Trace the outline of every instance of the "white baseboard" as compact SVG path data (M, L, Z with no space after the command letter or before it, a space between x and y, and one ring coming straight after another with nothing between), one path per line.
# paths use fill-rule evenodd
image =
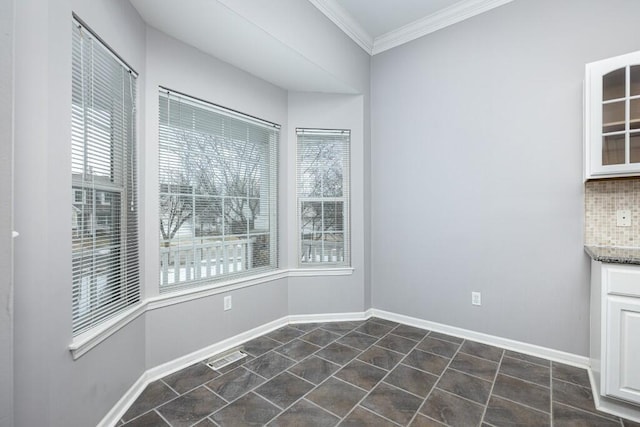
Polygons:
M349 313L334 313L316 314L294 315L289 315L289 323L297 324L298 323L313 323L320 322L343 321L354 321L365 320L371 316L367 316L366 312L353 312Z
M225 352L259 336L263 335L288 324L288 315L281 318L229 338L186 355L160 365L147 371L149 378L149 383L172 373L176 372L192 364L205 359L211 356Z
M104 427L115 426L128 409L144 390L149 383L147 372L144 372L132 386L127 391L122 397L103 418L97 425L97 427Z
M205 358L229 350L257 337L291 323L308 323L338 321L350 321L365 320L373 316L413 326L488 344L523 353L583 368L589 368L589 359L586 357L482 333L376 309L370 309L361 312L312 314L286 316L206 347L158 366L150 369L143 373L140 377L105 416L97 426L102 427L115 426L130 406L138 397L149 383L182 369ZM613 414L637 421L637 415L627 415ZM612 413L605 409L602 412Z
M483 343L534 356L539 357L585 369L589 367L589 358L565 352L522 342L460 328L398 314L376 309L372 309L373 316L401 323L450 335Z
M229 338L191 353L150 369L143 373L140 377L102 420L97 426L102 427L115 426L125 413L130 406L139 396L148 384L216 354L221 353L236 347L250 340L286 325L289 323L288 316L286 316Z

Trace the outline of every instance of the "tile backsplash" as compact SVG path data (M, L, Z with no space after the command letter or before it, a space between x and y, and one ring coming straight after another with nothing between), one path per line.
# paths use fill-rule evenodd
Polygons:
M585 245L632 247L640 247L640 178L631 178L627 179L606 179L585 182ZM629 210L631 214L631 227L618 227L616 216L617 210Z

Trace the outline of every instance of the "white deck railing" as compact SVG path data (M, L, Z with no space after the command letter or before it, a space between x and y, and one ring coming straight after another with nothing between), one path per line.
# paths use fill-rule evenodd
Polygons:
M302 242L302 253L301 259L303 263L307 263L330 262L335 263L344 262L345 258L344 251L344 243L340 242L322 241L318 240L304 239Z
M253 260L253 246L255 238L227 241L203 241L199 239L191 245L161 247L160 252L161 266L161 285L174 285L189 281L209 278L224 274L244 271L252 268Z

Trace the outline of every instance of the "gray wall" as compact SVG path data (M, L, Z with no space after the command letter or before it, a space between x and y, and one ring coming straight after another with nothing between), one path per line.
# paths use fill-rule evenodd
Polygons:
M589 265L583 247L582 118L582 85L585 63L640 49L640 2L632 0L590 1L519 0L376 56L372 59L372 215L373 221L372 252L373 304L376 308L583 355L588 353ZM483 306L471 306L471 291L482 291Z
M366 94L369 90L369 55L354 42L331 21L327 18L309 1L289 0L278 0L276 2L247 0L224 1L225 6L239 13L248 20L258 24L268 35L281 41L305 58L314 63L340 81L353 88L354 92L348 92Z
M146 332L147 348L147 368L151 368L202 349L239 334L281 318L287 315L287 286L285 278L266 283L204 298L192 300L188 302L169 306L147 312ZM231 295L233 308L229 311L223 311L223 299L224 295Z
M287 92L166 36L146 26L127 0L25 0L16 5L16 21L30 23L16 28L15 137L15 227L23 233L15 243L15 388L15 425L95 425L146 370L289 314L289 284L285 278L231 292L235 307L229 312L223 312L220 294L151 310L124 327L77 360L73 361L67 346L71 343L71 272L69 224L70 184L69 163L71 63L71 12L75 12L114 49L139 72L138 137L140 142L141 234L142 277L145 297L152 298L158 295L158 243L157 223L143 218L157 218L157 86L162 85L282 124L282 168L293 167L286 147L293 142L288 139L288 96ZM364 229L359 229L358 275L351 276L346 308L362 307L363 279L366 266L362 253ZM368 57L360 52L343 71L351 77L357 74L359 87L369 88ZM364 134L362 97L352 97L358 110L352 123ZM280 228L286 232L290 218L286 214L289 196L281 199ZM340 288L345 278L329 278L331 289ZM288 247L284 244L282 267L289 268ZM359 195L359 217L364 217L362 196ZM281 178L281 189L286 188L284 174ZM321 308L335 299L332 295ZM337 34L341 34L337 28L329 26ZM316 18L325 19L316 11Z
M239 111L280 124L282 145L286 145L287 123L287 92L191 47L152 28L147 28L147 85L145 102L147 109L145 124L147 135L144 146L143 184L141 188L145 203L145 217L158 218L158 151L157 147L158 119L158 86L164 86ZM150 368L208 346L225 339L287 315L287 287L286 278L267 283L153 310L147 313L146 332L147 347L146 366ZM157 221L144 221L146 238L143 244L145 248L146 296L151 297L158 293L159 273L159 237ZM223 295L232 295L233 307L231 311L223 311Z
M351 181L350 194L351 260L354 270L351 276L289 277L289 314L310 314L360 312L364 311L365 275L366 268L365 249L365 202L364 197L365 177L364 154L364 96L303 93L291 92L288 99L289 111L288 156L291 160L286 170L287 176L284 191L288 200L287 211L291 219L286 226L287 245L289 249L288 266L297 267L298 259L298 227L296 189L296 169L295 162L297 142L295 128L351 129L350 151L351 161L350 177Z
M69 230L69 207L71 202L69 165L70 160L71 38L71 14L74 7L81 17L144 76L144 25L127 0L66 1L62 0L21 0L15 4L16 18L15 41L15 176L14 199L15 227L21 234L15 243L14 392L15 424L19 426L94 426L145 370L145 353L144 318L139 318L76 361L72 360L68 347L71 342L71 246Z
M0 255L0 312L0 426L13 426L13 250L11 233L13 229L12 224L13 133L13 80L14 0L0 0L0 58Z

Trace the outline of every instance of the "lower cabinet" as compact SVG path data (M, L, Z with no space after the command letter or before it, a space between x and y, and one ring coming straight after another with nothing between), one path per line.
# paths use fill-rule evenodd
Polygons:
M615 397L636 403L640 403L640 294L638 298L607 295L607 336L606 341L607 361L604 374L606 394Z
M621 400L636 405L640 404L640 266L594 262L592 263L591 324L591 346L590 353L592 368L600 395Z

